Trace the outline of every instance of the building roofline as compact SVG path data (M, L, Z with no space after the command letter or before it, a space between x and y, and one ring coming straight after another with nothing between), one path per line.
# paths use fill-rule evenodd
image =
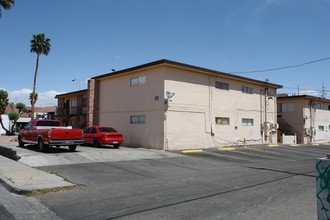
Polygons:
M164 59L156 61L137 66L117 71L93 77L90 79L100 79L108 77L122 74L137 70L138 70L162 64L166 64L195 70L205 72L211 74L217 75L230 78L244 81L248 81L254 83L266 85L277 88L282 88L283 86L281 85L270 83L245 77L235 75L218 71L213 70L201 67L195 66L188 64L178 62L165 59Z
M319 97L307 95L294 95L292 96L285 96L277 97L278 100L285 99L295 99L299 98L308 99L317 100L319 101L330 102L330 99L327 99Z
M62 96L66 96L69 95L76 94L84 92L87 92L87 89L83 89L83 90L74 91L72 92L59 94L54 97L57 98Z

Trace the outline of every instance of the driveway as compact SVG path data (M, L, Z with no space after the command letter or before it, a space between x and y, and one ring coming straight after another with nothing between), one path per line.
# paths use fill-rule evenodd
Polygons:
M37 146L33 145L27 145L23 148L19 147L17 142L6 142L1 145L13 148L21 158L19 161L27 165L32 167L53 166L60 165L81 164L86 163L107 162L130 161L134 160L151 159L157 159L177 157L184 157L181 155L169 152L151 149L139 148L121 147L117 149L113 148L111 145L97 148L89 146L78 146L75 152L70 152L67 147L51 148L47 153L39 152Z

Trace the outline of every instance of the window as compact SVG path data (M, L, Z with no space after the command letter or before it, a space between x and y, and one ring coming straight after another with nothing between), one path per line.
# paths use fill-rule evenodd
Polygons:
M71 99L70 102L71 107L77 107L77 99Z
M242 92L244 93L253 94L253 88L245 86L242 86Z
M315 104L315 109L324 109L324 104L320 103L316 103L318 104Z
M215 84L215 88L221 89L224 90L229 90L229 83L221 82L216 81Z
M85 130L84 133L86 134L90 133L91 128L89 128Z
M245 126L253 126L253 119L251 119L243 118L242 121L242 125Z
M281 112L295 112L295 103L281 103Z
M93 127L92 129L91 127L90 133L92 134L96 134L97 132L95 127Z
M58 121L44 121L40 120L42 121L38 121L36 126L52 126L56 127L57 126L61 126L61 123Z
M141 85L146 84L146 76L139 76L141 77L131 78L130 81L130 85L133 86L137 86Z
M215 118L216 124L225 125L229 125L230 123L230 119L226 117L217 117Z
M318 126L318 130L320 131L324 131L324 126Z
M140 115L136 116L130 116L130 123L133 124L145 124L145 115Z
M109 132L116 132L118 131L111 127L101 127L100 126L99 131L104 133Z

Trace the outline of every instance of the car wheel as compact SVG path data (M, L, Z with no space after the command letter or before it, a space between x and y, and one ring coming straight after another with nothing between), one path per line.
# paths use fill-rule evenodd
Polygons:
M75 151L77 146L75 145L71 145L70 147L69 145L69 149L72 153L73 152Z
M48 146L45 144L44 143L42 139L39 139L38 142L38 148L40 152L45 152L47 150Z
M119 148L120 144L114 144L114 146L113 144L114 148Z
M93 146L96 147L100 147L100 145L97 139L94 139L93 142Z
M22 139L20 135L18 138L18 143L20 148L21 146L23 149L24 145L24 141L23 143Z

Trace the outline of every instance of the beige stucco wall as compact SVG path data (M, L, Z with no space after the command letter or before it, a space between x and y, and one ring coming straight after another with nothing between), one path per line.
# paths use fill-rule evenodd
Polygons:
M163 149L164 145L164 113L165 109L164 102L164 82L163 68L153 68L142 71L137 71L129 74L111 77L111 78L100 80L99 121L99 125L104 126L111 126L124 134L124 145L128 145L134 147L141 147ZM138 76L146 76L146 84L135 86L130 86L130 79ZM145 124L130 124L130 116L135 116L137 115L145 115ZM154 98L158 96L158 101Z
M260 143L272 143L276 142L276 129L268 135L267 140L261 134L261 124L265 119L265 96L260 94L260 90L264 88L259 85L221 78L187 70L167 67L165 78L165 91L175 92L175 94L168 106L165 135L168 149L202 148L219 147L229 145L242 145L244 140L247 139L247 144ZM270 89L269 93L272 94L272 99L267 99L267 121L272 124L276 124L276 93L274 89ZM215 117L230 117L230 125L219 125L215 124ZM225 82L230 84L230 90L223 90L215 88L215 81ZM254 126L242 126L242 118L254 119ZM242 93L242 86L248 86L253 88L254 92L253 94ZM261 113L263 118L261 123Z

